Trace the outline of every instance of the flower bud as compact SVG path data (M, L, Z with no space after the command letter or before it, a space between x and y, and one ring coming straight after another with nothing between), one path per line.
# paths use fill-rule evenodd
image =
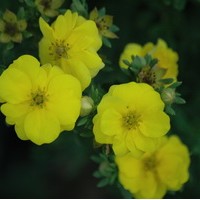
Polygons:
M165 104L172 104L174 101L176 94L174 89L170 88L166 88L162 91L161 96L161 97Z
M88 115L89 115L92 110L94 106L94 102L93 99L87 96L83 96L81 100L81 109L80 116L83 116L81 117Z

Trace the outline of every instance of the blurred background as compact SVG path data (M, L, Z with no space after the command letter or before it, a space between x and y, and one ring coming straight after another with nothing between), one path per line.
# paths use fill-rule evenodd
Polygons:
M121 29L117 34L120 38L112 41L112 48L103 47L102 51L112 63L112 68L116 67L115 73L111 73L103 71L99 73L95 80L103 85L109 85L122 82L126 79L121 73L118 64L119 56L127 43L132 42L143 44L150 42L156 43L158 38L164 39L172 49L178 52L179 56L179 71L178 80L184 82L178 89L187 103L184 105L175 106L176 116L171 117L172 132L178 135L189 148L191 155L190 179L185 185L182 191L167 194L165 198L200 198L200 130L200 94L199 90L200 82L200 0L156 0L152 1L146 0L87 0L89 9L105 7L108 14L114 15L114 23ZM96 188L98 180L91 175L99 167L89 157L97 152L93 147L93 139L84 138L75 133L69 132L62 133L56 141L47 145L38 146L28 141L22 141L18 139L12 126L7 126L5 122L5 117L0 113L0 198L122 198L122 197L117 187L113 186L102 188ZM8 54L4 54L5 49L5 45L0 43L0 65L4 65L8 66L14 59L23 54L31 54L38 57L38 53L35 51L37 43L32 41L39 41L41 33L33 33L33 37L26 39L23 44L17 44ZM22 4L18 1L6 0L0 0L0 11L4 12L7 8L15 13ZM62 8L69 8L71 1L67 0Z

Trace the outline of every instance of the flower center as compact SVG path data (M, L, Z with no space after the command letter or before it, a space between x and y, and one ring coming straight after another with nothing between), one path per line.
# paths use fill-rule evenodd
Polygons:
M143 159L143 165L145 170L152 171L156 169L158 163L157 162L155 155L152 155Z
M44 8L45 9L49 9L51 6L52 0L41 0L41 4Z
M51 53L48 53L52 56L54 56L54 59L57 60L61 58L62 57L67 58L68 56L67 52L69 49L69 44L65 44L63 40L57 40L54 42L52 42L50 47L49 48L49 52Z
M41 108L43 108L45 105L48 99L48 95L46 93L45 89L41 90L40 87L36 92L32 92L31 95L31 104L29 105L34 106Z
M19 32L17 26L17 24L10 23L6 23L5 26L5 33L11 36L15 36L14 35Z
M135 129L139 126L141 119L140 120L140 115L133 111L128 112L126 115L123 116L123 127L124 127L129 130L134 129Z
M96 25L98 29L100 32L104 30L106 30L110 27L108 27L104 18L103 18L99 20L95 20Z

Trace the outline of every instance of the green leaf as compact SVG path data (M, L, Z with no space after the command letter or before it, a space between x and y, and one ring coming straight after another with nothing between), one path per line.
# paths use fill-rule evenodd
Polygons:
M88 131L80 133L80 136L83 137L87 138L92 137L93 137L93 133L91 131Z
M92 161L96 162L97 163L101 163L101 158L95 155L94 155L90 157Z
M124 64L126 64L128 66L132 65L131 64L128 60L123 60Z
M33 34L31 32L25 31L23 33L24 38L29 38L33 36Z
M102 181L101 179L97 185L97 187L100 187L98 188L103 187L109 184L109 178L103 178Z
M81 119L77 122L77 126L81 126L85 124L88 120L88 119L87 115L86 117L80 118Z
M95 171L93 174L94 177L97 178L101 178L102 176L100 172L99 171Z
M183 98L179 97L175 97L174 103L181 104L185 104L186 102Z
M35 7L35 3L31 0L24 0L27 5L27 6L31 7Z
M104 45L110 48L112 47L110 40L105 37L102 37L102 41Z
M105 7L102 7L102 8L98 10L99 17L105 16L106 15L106 11Z
M73 0L71 6L72 11L78 12L79 14L86 18L88 18L88 7L86 1L87 0Z
M178 87L183 83L181 82L177 82L179 81L173 83L168 87L172 88L176 88Z
M175 115L175 111L174 110L171 106L172 105L167 105L165 108L166 113L170 114L171 115Z
M112 24L110 27L110 31L115 32L117 32L121 29L117 26Z
M158 59L155 58L154 60L153 58L149 64L150 67L152 67L158 63Z
M164 84L168 84L172 83L174 79L172 78L168 78L164 79L161 79L158 81Z
M20 19L25 19L25 12L24 7L20 7L17 13L17 18Z

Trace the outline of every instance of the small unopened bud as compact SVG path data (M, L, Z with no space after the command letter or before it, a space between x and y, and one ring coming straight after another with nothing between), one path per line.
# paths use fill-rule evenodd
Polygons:
M81 100L81 109L80 116L83 116L81 117L89 115L92 110L94 106L94 102L93 99L87 96L83 96Z
M161 97L165 104L172 104L174 102L176 94L174 89L170 88L166 88L162 91L161 96Z

